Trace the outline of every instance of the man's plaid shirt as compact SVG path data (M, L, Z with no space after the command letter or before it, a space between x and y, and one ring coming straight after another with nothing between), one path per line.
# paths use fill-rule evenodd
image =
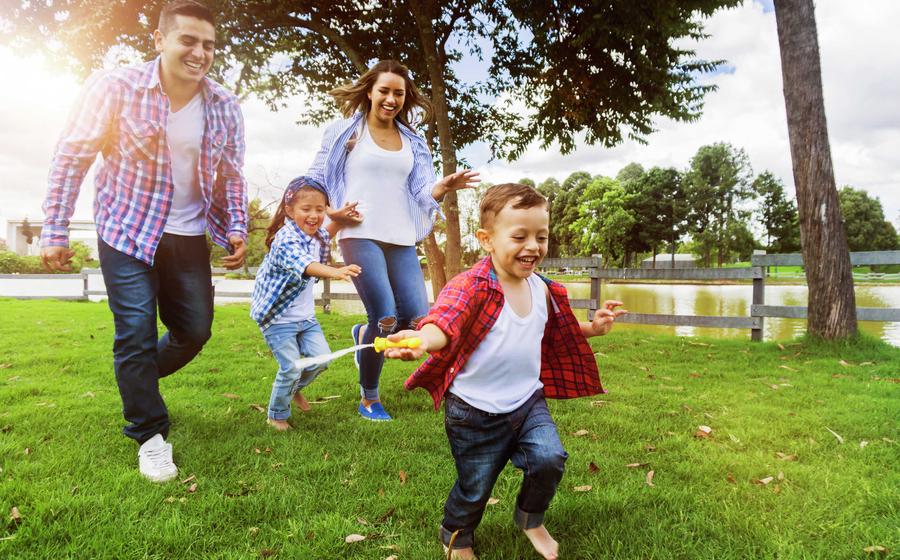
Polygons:
M448 345L431 355L404 383L407 390L422 387L429 391L437 408L456 375L463 367L495 323L504 305L505 297L490 258L486 257L467 271L455 277L443 289L428 314L419 324L419 328L430 323L441 329L449 339ZM551 306L541 345L541 364L540 379L543 383L545 397L563 399L592 395L605 392L601 385L594 355L570 307L565 287L540 276L548 286L551 298Z
M117 250L152 265L173 200L174 186L166 130L169 105L159 80L159 58L152 62L95 73L88 82L74 108L56 146L48 180L48 192L43 207L45 215L41 236L41 246L67 246L69 223L83 179L99 152L104 160L95 173L94 217L99 237ZM245 145L242 113L236 97L208 78L203 78L201 91L204 98L204 125L198 170L199 184L206 210L207 228L213 241L228 250L230 235L247 236L247 202L246 183L242 173Z
M305 233L291 220L287 219L284 226L276 233L269 251L265 257L257 273L251 300L251 317L264 329L287 310L301 292L305 289L312 289L316 278L305 274L306 269L311 263L318 262L326 265L330 257L330 236L324 228L320 228L315 236L310 236Z

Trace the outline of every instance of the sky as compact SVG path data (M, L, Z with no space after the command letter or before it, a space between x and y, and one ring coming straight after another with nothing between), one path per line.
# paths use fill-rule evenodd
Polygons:
M782 179L792 193L793 186L775 18L770 1L748 0L739 8L719 12L704 23L710 37L695 45L699 58L727 60L727 66L715 73L700 79L719 88L708 95L701 120L689 124L659 118L646 146L629 140L612 149L580 143L574 152L564 157L552 147L545 151L534 145L515 161L489 161L488 147L475 144L460 153L489 182L515 181L527 177L539 182L551 176L561 181L575 170L611 176L630 162L684 169L700 146L725 141L747 152L755 175L768 170ZM895 0L866 0L862 2L818 0L816 8L826 112L837 186L850 184L880 199L887 219L900 227L900 110L900 49L896 49L895 22L900 21L900 3ZM34 56L17 55L0 46L0 74L6 77L0 92L0 238L6 235L6 219L40 219L48 168L57 137L80 88L80 81ZM295 124L304 102L302 96L289 99L284 110L272 111L254 97L243 102L247 149L245 169L250 195L266 202L276 199L289 179L306 171L321 141L322 128ZM73 219L91 219L94 184L89 177L82 189Z

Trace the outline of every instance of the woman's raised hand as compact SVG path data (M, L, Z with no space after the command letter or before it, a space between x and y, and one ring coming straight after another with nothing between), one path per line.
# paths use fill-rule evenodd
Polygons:
M432 195L435 200L440 200L449 192L453 192L464 189L476 187L480 181L480 176L479 172L472 170L463 170L446 176L435 183L432 191Z

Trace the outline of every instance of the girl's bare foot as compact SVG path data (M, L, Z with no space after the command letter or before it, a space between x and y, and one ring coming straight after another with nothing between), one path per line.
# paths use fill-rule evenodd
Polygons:
M531 542L536 551L540 554L547 560L557 560L558 556L558 543L554 540L546 529L544 525L531 529L525 529L524 532Z
M465 548L459 549L453 549L452 554L448 555L449 548L445 545L443 546L444 550L445 558L449 558L449 560L477 560L472 547Z
M293 398L293 402L301 411L306 412L310 411L311 407L309 403L303 394L299 391L294 394Z
M290 425L286 420L278 420L267 418L267 424L279 431L286 431L292 429Z

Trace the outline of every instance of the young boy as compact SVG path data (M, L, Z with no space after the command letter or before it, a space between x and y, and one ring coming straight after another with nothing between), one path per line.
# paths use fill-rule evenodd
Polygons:
M537 552L547 559L557 559L558 545L543 526L543 517L561 479L567 457L544 398L570 398L602 393L595 357L585 338L606 334L623 311L614 309L623 303L608 300L590 322L578 322L570 308L564 287L534 273L548 248L549 212L547 200L530 186L508 183L489 188L481 203L478 239L489 256L448 283L417 331L401 331L389 337L392 341L417 336L423 343L416 349L386 349L385 357L413 360L428 352L432 355L405 381L408 391L421 386L430 392L437 408L445 399L445 426L457 470L457 479L446 501L439 535L446 549L452 543L454 559L474 558L474 531L481 519L493 485L508 461L525 472L514 515L515 523L524 530Z

